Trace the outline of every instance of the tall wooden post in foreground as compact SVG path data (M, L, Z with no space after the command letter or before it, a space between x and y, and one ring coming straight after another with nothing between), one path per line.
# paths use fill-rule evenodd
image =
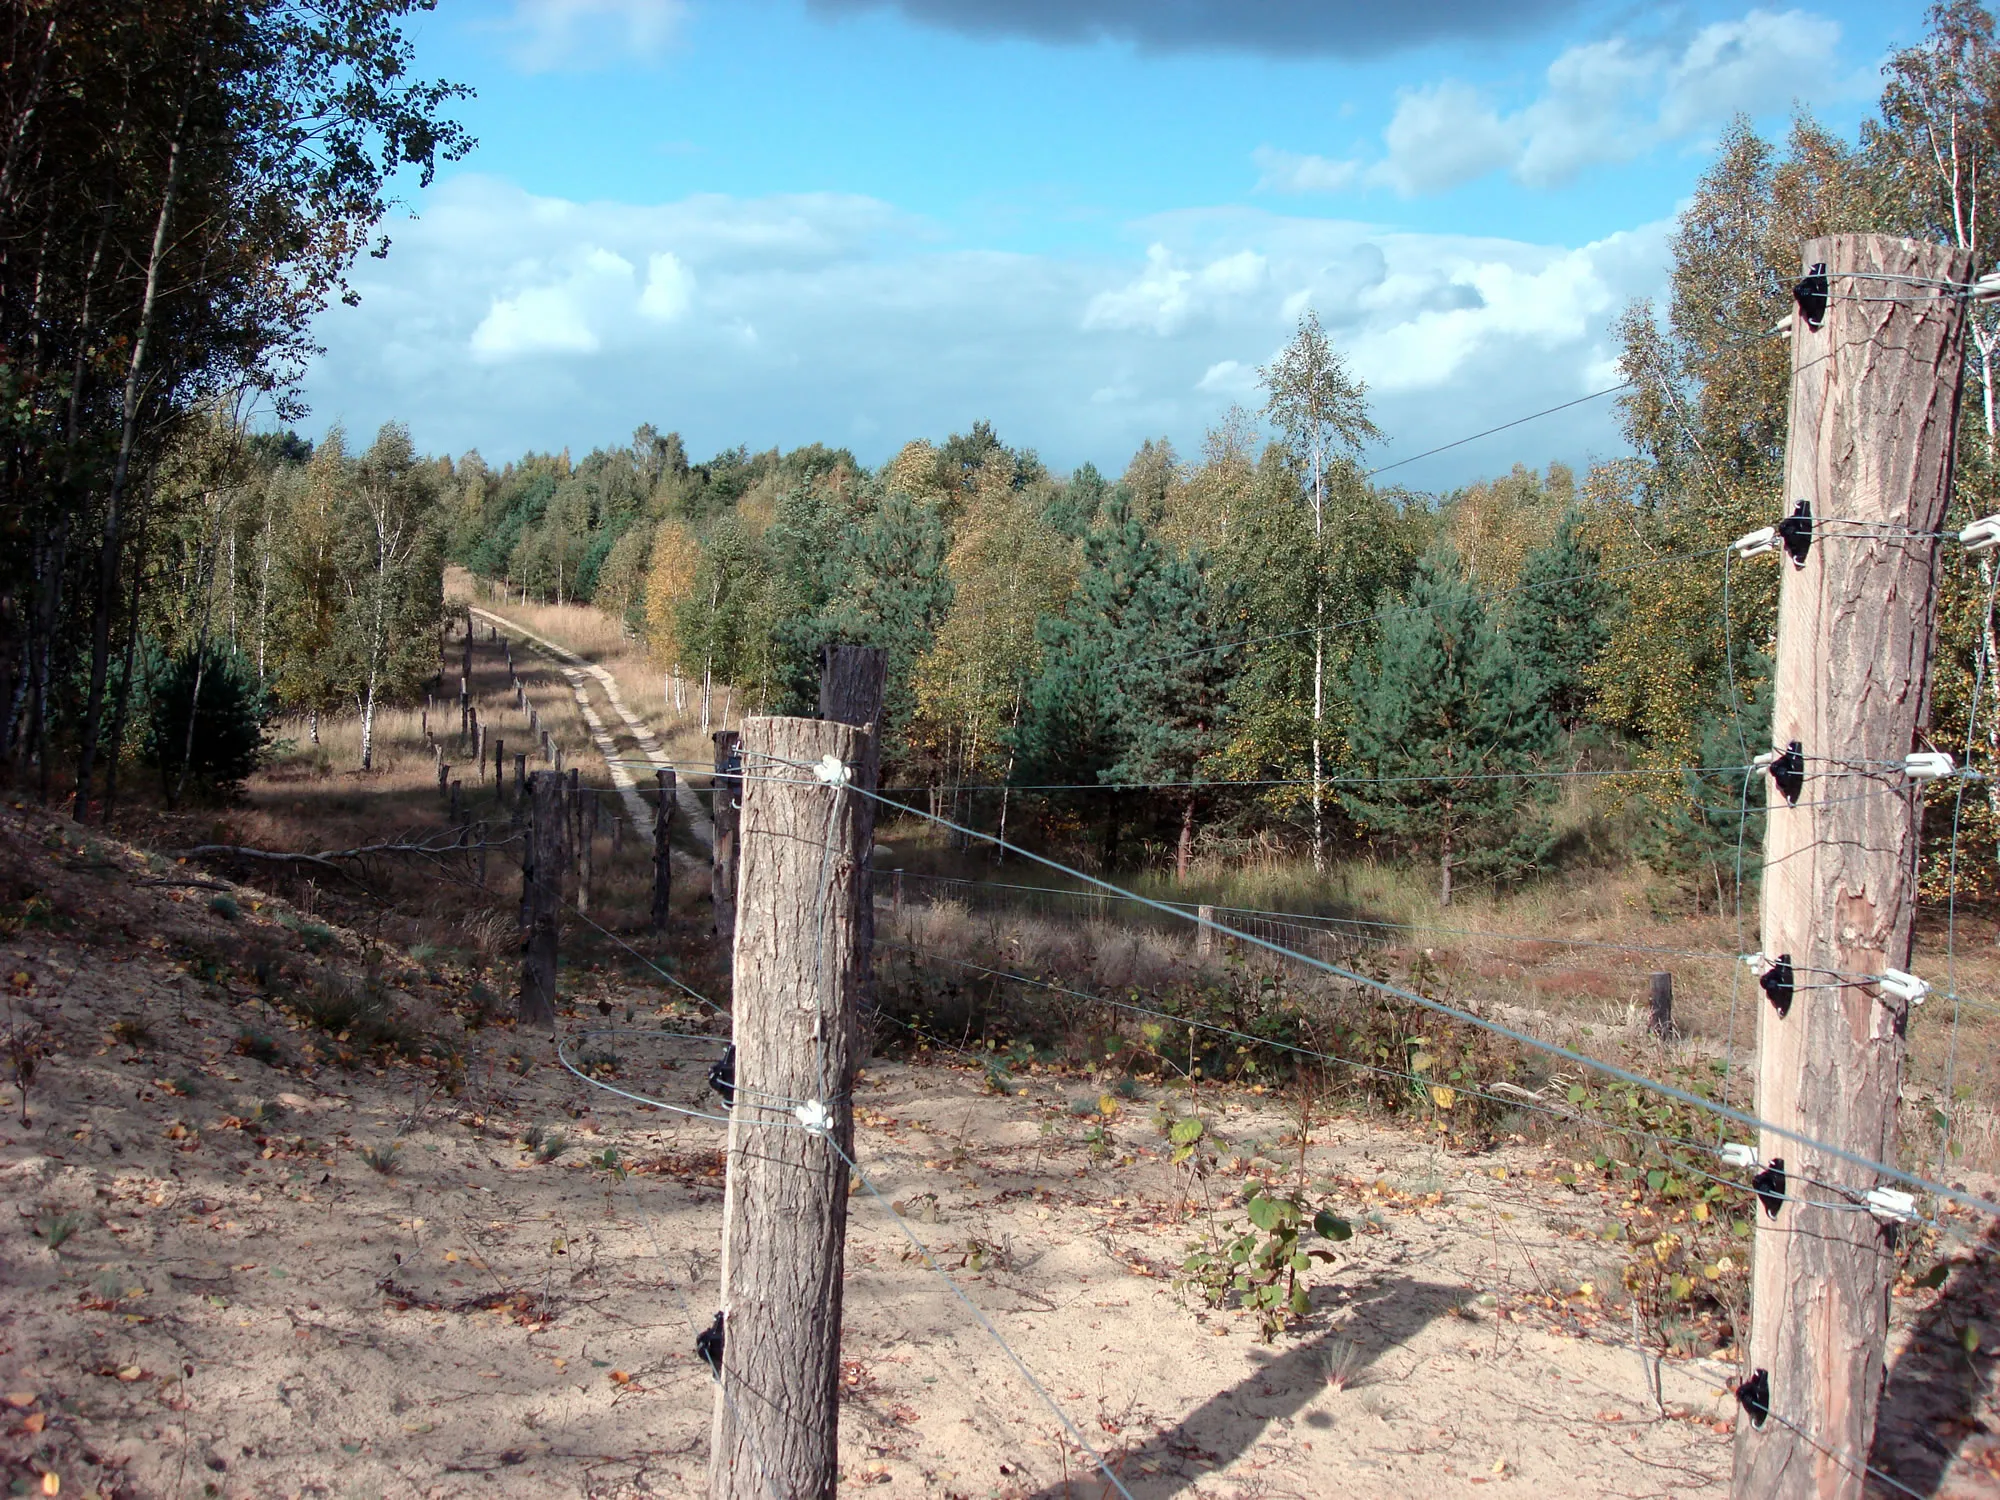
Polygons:
M869 729L863 761L855 767L855 785L869 792L878 789L880 724L887 672L886 650L882 648L825 644L820 647L820 718ZM872 798L860 796L857 813L860 829L860 920L864 965L871 964L875 922L872 853L876 806ZM863 990L866 1003L872 1004L872 976L864 967Z
M713 1418L709 1487L710 1500L833 1500L836 1491L839 1357L844 1243L852 1137L851 1090L858 1048L856 1014L864 970L860 927L865 798L800 771L784 777L754 777L743 784L740 908L733 951L736 1098L730 1127L722 1270L723 1348ZM753 716L743 724L744 745L756 764L813 765L829 754L853 768L871 754L869 733L841 723ZM824 1108L826 1134L800 1128L790 1112L757 1101L808 1100Z
M712 902L716 935L727 944L734 940L738 882L738 835L743 784L738 747L740 731L722 730L713 733L715 771L712 780Z
M1808 241L1793 334L1793 370L1783 509L1794 521L1777 565L1782 570L1772 746L1801 749L1804 782L1771 780L1762 893L1762 952L1790 962L1794 988L1768 982L1787 1006L1760 995L1757 1111L1762 1118L1879 1162L1897 1161L1897 1090L1905 1051L1907 1004L1863 977L1909 965L1918 790L1899 768L1929 710L1929 661L1935 609L1934 563L1950 490L1967 302L1971 254L1882 236L1843 235ZM1761 1163L1783 1162L1784 1195L1757 1213L1749 1367L1736 1434L1734 1494L1759 1500L1860 1500L1882 1386L1889 1292L1894 1272L1893 1228L1839 1200L1886 1184L1867 1171L1766 1131L1757 1146ZM1799 547L1809 506L1810 548Z
M519 1025L552 1029L555 1019L556 981L563 875L567 861L566 828L562 779L554 772L537 772L529 777L530 824L523 869L523 900L524 936L522 981L517 1013Z

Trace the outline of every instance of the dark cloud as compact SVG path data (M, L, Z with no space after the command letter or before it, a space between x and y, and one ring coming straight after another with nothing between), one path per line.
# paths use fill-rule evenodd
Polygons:
M1552 17L1575 8L1578 0L1340 0L807 0L813 10L834 15L892 9L916 21L971 35L1017 37L1059 44L1086 44L1109 39L1152 52L1239 52L1272 55L1368 55L1440 40L1483 38L1525 32Z

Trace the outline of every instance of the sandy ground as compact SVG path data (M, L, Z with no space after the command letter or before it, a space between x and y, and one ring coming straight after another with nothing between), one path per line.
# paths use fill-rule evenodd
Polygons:
M1 1138L0 1446L17 1491L110 1496L675 1496L701 1493L713 1389L692 1345L716 1307L721 1128L613 1098L555 1066L546 1044L461 1024L452 979L342 933L315 955L282 905L242 889L233 919L209 909L213 895L112 845L52 844L62 824L3 814L0 847L14 882L0 992L42 1052L23 1128L13 1087ZM1656 1406L1639 1356L1601 1304L1619 1269L1595 1234L1611 1206L1600 1188L1564 1185L1526 1148L1457 1156L1360 1120L1315 1128L1306 1175L1361 1230L1313 1280L1311 1317L1269 1346L1246 1315L1189 1305L1170 1279L1201 1223L1142 1096L1085 1119L1088 1079L1033 1079L1027 1095L994 1095L973 1071L875 1061L857 1090L857 1153L870 1183L852 1198L842 1373L842 1484L891 1496L1093 1498L1111 1491L910 1236L984 1313L1136 1498L1456 1494L1665 1496L1725 1491L1734 1408L1721 1362L1667 1361ZM339 1040L296 1027L271 1005L313 963L376 971L404 1009L460 1054L463 1069L333 1062ZM709 1043L671 1038L663 995L607 986L569 1027L615 1029L576 1043L628 1089L701 1108ZM1991 1494L1983 1414L1962 1398L1991 1388L1989 1363L1939 1364L1938 1401L1958 1401L1951 1453L1923 1494ZM1295 1117L1253 1093L1203 1101L1229 1151L1291 1170ZM522 1144L534 1125L565 1130L568 1150L544 1162ZM240 965L274 950L288 968L267 991ZM245 1026L276 1039L272 1064L236 1050ZM364 1158L395 1145L392 1173Z

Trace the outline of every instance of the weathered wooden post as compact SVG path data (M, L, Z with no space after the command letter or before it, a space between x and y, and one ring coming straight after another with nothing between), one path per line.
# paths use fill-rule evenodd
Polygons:
M1673 1018L1673 974L1668 971L1653 972L1650 977L1648 1031L1662 1040L1672 1040L1678 1035Z
M904 870L898 867L894 872L892 905L896 914L900 915L904 908Z
M555 1020L556 986L563 870L567 860L561 782L553 772L536 772L530 779L530 834L524 845L523 888L524 932L522 984L517 1013L520 1025L552 1029Z
M1199 904L1197 910L1196 952L1199 956L1213 955L1215 932L1214 927L1214 907L1210 904Z
M527 772L526 768L527 754L518 752L514 758L514 783L515 803L518 808L525 801L525 793Z
M585 789L581 794L578 808L579 820L580 867L578 904L580 912L586 913L590 910L594 879L595 849L598 826L599 800L594 789Z
M473 731L472 738L478 777L479 781L483 782L485 758L485 728L479 721L476 706L471 711Z
M437 763L437 769L438 791L441 798L448 798L448 793L451 765L441 759L441 755Z
M1762 892L1762 951L1768 962L1758 1014L1757 1115L1871 1161L1898 1162L1898 1100L1912 987L1878 978L1910 965L1921 788L1900 771L1928 714L1939 536L1950 500L1972 253L1880 235L1841 234L1806 242L1792 323L1791 421L1781 493L1785 509L1773 709ZM1756 1145L1766 1184L1787 1183L1755 1217L1748 1375L1740 1388L1733 1493L1758 1500L1861 1500L1881 1396L1890 1288L1897 1269L1895 1224L1852 1209L1885 1182L1878 1173L1767 1130Z
M658 792L653 833L654 846L651 924L656 933L667 930L672 880L672 865L669 839L673 806L676 794L676 775L672 769L660 769L655 773Z
M506 788L505 783L505 739L496 735L494 742L495 789L497 801L504 804Z
M463 822L462 791L462 782L456 778L449 782L449 823L454 827L460 827Z
M739 731L718 730L713 735L715 766L712 782L712 902L716 934L728 945L734 938L737 883L737 840L742 782L738 749Z
M709 1500L831 1500L836 1493L844 1239L852 1147L851 1093L858 1048L857 1016L865 970L860 921L866 833L859 816L866 797L803 772L747 779L742 796L742 909L733 941L735 1082L751 1099L799 1099L809 1128L745 1101L731 1113L720 1298L726 1310L712 1423ZM744 722L744 742L755 764L814 765L829 755L850 769L870 755L867 732L833 721L756 717ZM824 857L830 831L835 854Z
M579 770L572 768L565 775L565 810L569 823L571 866L573 872L580 868L581 852L581 803Z

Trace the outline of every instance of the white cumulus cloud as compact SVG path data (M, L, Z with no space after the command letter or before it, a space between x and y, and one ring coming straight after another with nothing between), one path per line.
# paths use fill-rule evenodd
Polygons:
M517 0L513 12L500 28L511 37L513 61L524 71L533 72L657 61L675 43L688 12L687 0Z
M1591 166L1630 160L1648 151L1711 131L1738 111L1758 114L1845 92L1854 82L1838 68L1839 22L1804 10L1752 10L1739 19L1715 22L1675 37L1618 36L1571 46L1550 62L1534 98L1511 110L1471 84L1449 78L1402 91L1384 133L1378 157L1337 160L1261 147L1253 155L1261 189L1290 193L1333 192L1361 186L1386 187L1405 197L1443 191L1500 170L1531 188L1563 185Z
M1386 231L1368 223L1235 209L1162 216L1134 226L1144 247L1123 258L952 247L931 227L875 200L824 194L743 199L707 195L648 205L541 198L495 178L460 174L434 189L387 259L357 268L360 308L330 308L314 329L327 351L307 377L315 433L338 420L354 433L400 418L429 451L481 450L489 460L620 440L642 421L681 431L696 454L820 441L850 444L865 463L879 463L912 437L940 438L982 419L1063 469L1088 459L1115 473L1144 438L1168 434L1182 453L1198 451L1202 432L1232 403L1256 406L1257 377L1310 305L1369 385L1390 460L1596 389L1615 350L1606 326L1619 305L1661 291L1668 257L1664 224L1580 246ZM1584 458L1619 447L1609 402L1565 412L1495 447L1480 444L1397 475L1425 485L1458 482L1515 459Z

